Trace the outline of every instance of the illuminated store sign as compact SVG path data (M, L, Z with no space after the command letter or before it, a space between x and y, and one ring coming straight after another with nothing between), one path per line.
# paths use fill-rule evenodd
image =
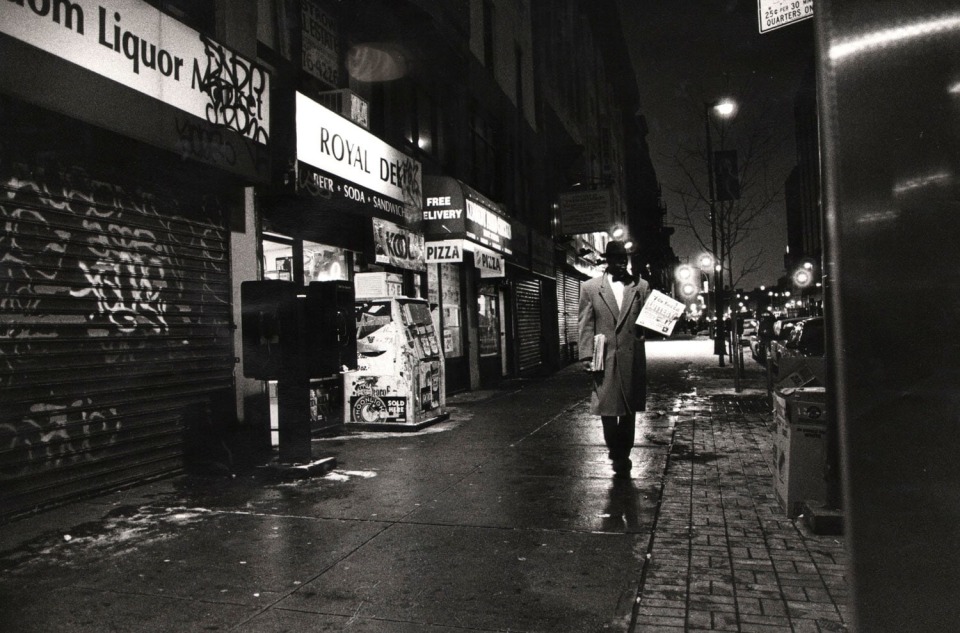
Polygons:
M296 94L297 159L313 169L306 170L308 175L298 177L299 188L343 197L355 202L364 203L402 220L419 212L422 199L420 163L363 129L302 94Z
M270 96L269 74L261 67L140 0L44 0L8 0L0 3L0 32L211 123L224 126L263 145L269 140Z
M465 238L505 254L512 254L512 228L510 222L499 213L497 205L466 185L453 178L447 177L430 177L425 183L425 191L422 210L423 232L426 238L431 241L453 238Z
M503 256L473 242L463 239L453 239L424 243L425 260L426 264L449 263L462 263L466 251L473 252L475 266L480 272L482 278L505 277L505 261Z

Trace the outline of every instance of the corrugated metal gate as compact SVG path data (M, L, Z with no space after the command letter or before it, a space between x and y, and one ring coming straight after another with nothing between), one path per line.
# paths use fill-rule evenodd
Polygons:
M97 181L80 174L53 174L25 168L0 174L0 253L0 328L0 514L7 515L84 494L154 477L181 469L188 435L211 421L219 398L231 398L233 365L229 264L229 234L218 206L187 202L184 194L174 198L137 187Z
M560 330L560 342L563 356L570 361L577 360L577 352L575 348L578 342L578 318L580 285L580 279L559 271L557 284L559 316L558 323Z
M568 340L566 326L566 316L564 280L565 276L562 272L557 271L557 283L556 288L558 312L558 340L561 358L566 358L566 353Z
M517 329L519 360L519 371L524 372L536 368L542 364L541 339L541 294L540 281L532 278L521 278L516 280L517 324Z

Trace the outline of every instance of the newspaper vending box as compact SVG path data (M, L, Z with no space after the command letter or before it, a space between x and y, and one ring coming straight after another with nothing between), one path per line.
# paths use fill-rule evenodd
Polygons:
M426 300L401 297L383 297L356 300L358 369L344 374L344 424L380 429L417 429L447 418L445 403L444 360L437 330Z

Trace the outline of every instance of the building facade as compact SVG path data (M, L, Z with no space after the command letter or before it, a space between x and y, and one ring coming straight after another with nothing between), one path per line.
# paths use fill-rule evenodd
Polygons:
M449 393L494 386L505 379L551 372L576 358L576 309L581 279L598 272L596 257L615 226L625 227L640 244L662 244L662 222L636 111L637 85L625 63L624 40L600 19L614 3L466 0L344 3L328 0L199 1L171 0L75 1L51 3L4 3L0 9L0 52L10 63L0 79L3 279L0 313L5 333L0 342L0 504L4 516L180 471L194 460L228 460L230 439L242 434L264 450L277 442L277 383L250 376L242 329L244 282L278 279L306 293L313 282L343 282L362 296L397 296L426 300L438 331L443 362L425 366ZM342 377L334 373L310 381L308 414L313 432L346 423Z

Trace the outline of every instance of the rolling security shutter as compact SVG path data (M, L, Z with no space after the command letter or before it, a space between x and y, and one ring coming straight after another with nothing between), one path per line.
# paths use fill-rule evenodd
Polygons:
M0 302L0 411L0 513L8 514L181 470L189 431L207 430L219 404L232 397L233 358L228 233L219 210L187 202L143 190L79 177L63 177L47 172L41 176L0 173Z
M564 303L563 312L565 316L565 327L567 334L567 339L569 343L578 344L579 340L579 329L578 320L580 289L581 283L579 279L573 276L568 275L564 275L563 281L564 287ZM570 356L569 360L573 361L578 360L579 352L571 348L568 352Z
M517 329L520 372L524 372L538 367L542 362L541 352L540 283L537 279L518 279L516 283L517 317Z
M558 339L561 356L565 357L568 341L566 327L564 280L566 276L563 272L557 270L557 282L556 289L558 312Z

